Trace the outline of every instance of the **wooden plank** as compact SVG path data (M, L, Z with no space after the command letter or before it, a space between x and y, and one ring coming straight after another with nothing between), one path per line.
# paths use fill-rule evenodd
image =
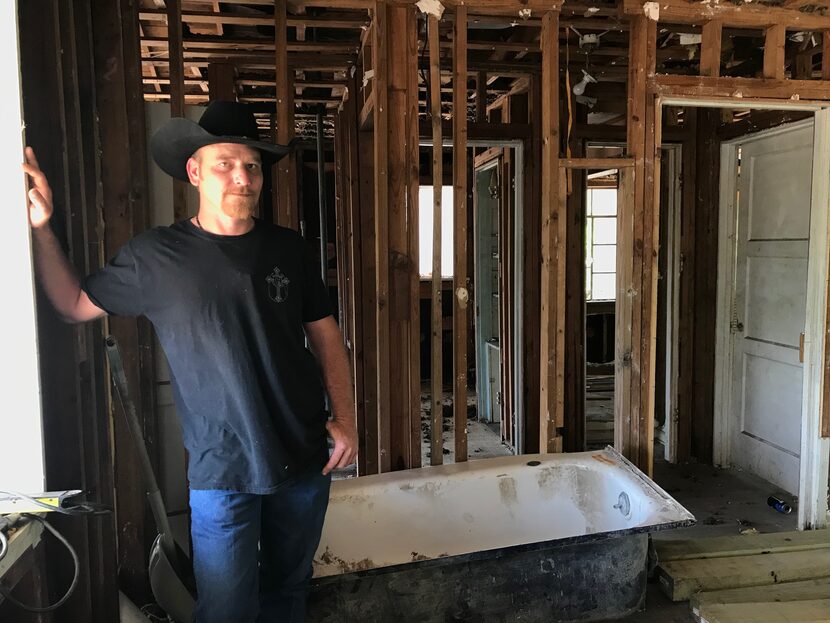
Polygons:
M540 403L539 380L541 371L540 354L541 264L542 237L540 224L542 220L541 202L542 168L542 86L540 76L531 76L530 81L528 118L532 131L530 137L523 142L523 150L528 155L525 159L523 228L522 235L523 252L522 315L522 362L522 385L519 389L521 402L524 406L523 429L520 433L520 445L525 453L539 452Z
M233 64L217 62L219 63L210 63L208 67L208 91L210 101L220 100L231 101L236 101L237 97L235 82L236 82L236 69ZM185 84L192 81L185 80Z
M683 601L689 599L695 592L702 591L770 585L786 582L816 579L830 576L830 547L812 551L675 561L660 564L656 571L662 589L672 601Z
M376 0L373 18L372 64L374 69L373 90L375 105L373 110L374 126L374 183L375 247L376 359L379 473L391 471L390 390L390 341L389 224L388 199L389 194L388 101L388 52L389 46L387 25L388 9L386 0Z
M378 361L377 340L378 335L375 249L376 243L374 198L375 192L374 140L372 132L357 132L359 177L361 254L362 308L361 314L364 382L363 383L364 436L365 460L359 464L359 475L378 473L380 455L377 365Z
M830 618L830 599L778 603L772 602L748 604L729 604L705 606L701 609L699 617L702 623L744 623L748 621L755 623L826 623Z
M487 71L479 71L476 75L476 122L481 123L486 123L487 119ZM470 45L468 41L468 49L473 49Z
M763 60L763 77L767 79L783 80L785 77L785 55L786 29L784 25L779 23L767 28L765 34L765 42Z
M634 158L593 158L574 157L570 158L561 158L560 165L567 169L592 169L601 170L630 167L634 166Z
M705 23L703 27L700 62L700 75L704 76L717 77L720 75L721 54L722 44L722 22L718 20L712 20Z
M167 17L168 61L168 73L170 81L170 117L185 117L184 82L184 63L182 37L181 0L169 0L166 4ZM186 191L186 183L182 181L173 179L173 202L174 220L178 221L187 218Z
M564 421L564 286L566 206L561 205L559 159L560 142L559 125L559 69L558 14L549 10L543 17L541 38L542 54L542 187L541 204L542 256L540 316L541 320L540 349L540 451L553 453L562 441L556 423Z
M826 100L830 99L830 83L823 80L793 80L723 77L689 76L658 74L649 83L649 90L659 96L666 98L670 97L699 98L729 98L735 100L744 98L777 99Z
M830 593L830 578L821 578L823 579L781 583L770 586L753 587L702 592L691 595L690 604L693 614L697 615L701 607L720 604L773 602L786 602L826 598Z
M716 310L712 303L717 297L716 281L708 277L717 273L720 144L715 132L720 118L717 110L706 108L697 111L696 168L699 173L695 189L694 280L695 297L692 308L694 327L694 365L692 376L694 385L692 390L693 410L691 429L691 453L700 461L711 464L713 453L715 383L715 348Z
M274 17L275 37L276 97L276 143L286 145L295 137L293 70L289 67L287 45L287 23L286 0L276 0ZM274 187L276 199L274 222L281 226L299 230L299 218L297 198L297 171L296 156L291 153L279 161L275 166Z
M821 76L822 80L830 80L830 30L825 30L822 34L822 53Z
M368 19L365 14L349 13L335 13L327 12L322 15L315 16L305 15L292 15L288 17L287 25L293 27L303 27L334 29L361 29L367 27ZM247 16L234 13L225 13L198 11L187 11L182 13L182 23L229 25L254 26L264 26L268 27L273 25L273 18L269 16ZM142 9L139 14L141 21L152 22L164 21L166 14L165 9ZM269 6L274 6L274 0L269 0Z
M691 456L692 423L694 418L694 338L695 326L693 313L695 297L695 211L696 167L696 140L697 108L687 107L684 111L684 125L688 125L688 133L682 144L682 185L680 239L680 251L682 259L680 275L678 338L677 441L677 462L688 461Z
M467 7L462 5L457 7L453 31L454 35L453 62L453 149L454 225L454 266L453 281L454 287L453 310L453 374L454 382L453 399L455 462L467 461L467 346L469 305L473 302L469 296L470 287L467 268L467 194L468 190L467 117Z
M715 537L684 540L659 540L655 542L659 561L664 562L704 558L714 558L758 554L779 553L830 548L830 531L814 530L812 531L796 531L776 533Z
M421 429L421 338L419 289L420 285L420 274L418 265L420 228L419 223L419 174L420 156L419 135L418 58L419 54L418 31L418 8L408 7L400 10L402 17L402 29L399 40L405 43L405 56L401 64L405 71L404 87L405 101L404 107L405 121L405 155L406 215L401 227L408 237L407 244L405 276L408 280L408 295L409 306L407 317L409 336L407 364L408 368L408 403L404 408L409 427L409 444L407 450L407 468L416 468L422 466Z
M615 314L615 354L614 358L615 372L614 411L614 446L623 453L629 452L629 433L631 426L631 393L632 307L629 301L633 268L633 215L634 168L620 169L617 196L617 263Z
M674 24L697 24L714 19L720 20L726 27L765 28L770 26L781 25L792 30L821 30L830 28L830 17L821 14L777 7L767 5L696 2L689 2L685 0L662 0L659 4L659 11L654 11L655 16L659 14L659 21ZM623 14L631 16L644 16L648 4L647 0L623 0L621 9Z
M432 128L433 242L431 293L431 418L430 441L430 465L439 465L443 463L443 374L442 370L443 328L441 264L441 199L443 183L443 160L441 110L441 98L440 89L435 87L440 85L440 71L439 20L434 16L428 16L428 28L430 71L429 75L431 124Z

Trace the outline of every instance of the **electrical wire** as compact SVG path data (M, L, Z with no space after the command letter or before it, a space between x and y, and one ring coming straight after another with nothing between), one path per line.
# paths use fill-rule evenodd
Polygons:
M72 581L69 587L63 596L56 602L47 606L30 606L19 601L10 594L10 590L0 582L0 594L11 603L29 612L36 613L47 613L55 610L64 604L74 592L78 584L80 573L80 562L77 554L66 538L40 516L27 514L22 515L39 522L68 549L73 560L74 566L74 572Z
M73 516L90 515L98 515L111 512L111 508L105 505L89 502L81 504L76 504L72 503L71 506L59 506L48 504L28 495L16 492L12 492L0 490L0 495L19 498L44 509L62 514Z

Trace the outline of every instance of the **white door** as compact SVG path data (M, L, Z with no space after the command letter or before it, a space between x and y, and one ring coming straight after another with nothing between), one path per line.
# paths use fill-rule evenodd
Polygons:
M801 336L805 329L813 151L813 121L771 131L741 143L737 183L734 260L734 298L731 312L732 388L730 421L731 437L731 463L760 476L794 495L798 494L801 437L803 364L801 360Z

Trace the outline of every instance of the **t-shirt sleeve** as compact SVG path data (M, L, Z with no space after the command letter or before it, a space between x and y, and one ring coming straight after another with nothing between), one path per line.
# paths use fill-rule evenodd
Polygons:
M124 316L138 316L143 314L143 299L138 266L132 242L128 242L119 251L103 268L87 276L83 281L81 286L93 303L111 315Z
M307 246L304 256L305 272L303 295L303 322L314 322L332 314L332 308L327 287L322 280L318 263L314 262L310 250Z

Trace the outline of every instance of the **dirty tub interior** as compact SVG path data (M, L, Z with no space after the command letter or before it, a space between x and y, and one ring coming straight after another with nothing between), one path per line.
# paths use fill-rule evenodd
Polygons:
M691 514L611 447L601 451L504 457L382 474L334 482L321 542L316 555L308 621L442 622L449 621L594 621L624 616L643 608L650 532L694 524Z

